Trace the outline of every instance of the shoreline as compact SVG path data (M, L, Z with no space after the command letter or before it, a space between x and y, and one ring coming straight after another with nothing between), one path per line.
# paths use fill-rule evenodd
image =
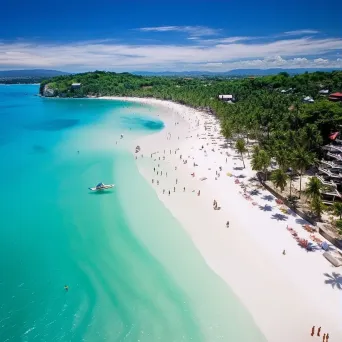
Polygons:
M144 157L136 160L139 171L155 190L159 198L181 224L200 252L207 263L219 277L223 279L246 308L268 341L280 342L295 341L302 342L315 340L320 341L319 337L310 337L311 326L322 327L322 333L329 333L331 342L342 339L341 315L342 293L338 288L340 271L330 265L319 250L309 253L301 249L286 229L287 225L295 229L301 236L306 237L302 228L303 220L292 214L282 218L271 194L248 181L256 173L251 170L249 160L245 157L246 169L241 169L242 162L233 149L220 147L226 141L220 135L219 123L214 116L180 104L156 99L109 97L101 97L100 99L136 102L151 105L160 111L158 117L164 122L165 128L161 131L135 140L134 145L140 145ZM260 194L253 196L254 205L243 197L242 189L235 183L235 179L241 180ZM153 171L153 167L160 171L168 172L168 177L159 176ZM215 198L222 210L213 210L212 204ZM260 209L266 205L270 207L270 211ZM231 173L234 177L228 177L227 172ZM177 186L176 192L172 192L174 186ZM226 228L227 219L231 225ZM182 163L185 158L188 164ZM152 177L156 182L151 184ZM281 254L286 249L286 255ZM200 189L200 196L196 195Z

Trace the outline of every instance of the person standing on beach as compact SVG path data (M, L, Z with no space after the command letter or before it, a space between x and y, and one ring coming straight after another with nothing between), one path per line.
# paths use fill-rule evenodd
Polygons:
M170 189L168 192L168 193L170 197Z
M315 326L312 327L311 336L314 336L315 332ZM324 333L324 335L325 335L325 334ZM324 337L325 339L325 336Z
M326 334L324 332L323 339L322 341L325 342L326 340ZM312 334L311 336L313 336Z
M174 188L174 193L175 191L175 186Z
M183 189L183 192L185 192L185 186Z
M317 336L320 336L321 328L322 327L319 327L317 332Z
M226 226L226 228L229 228L229 221L227 221Z
M159 180L157 180L157 185L159 185Z
M327 333L326 338L326 342L328 342L330 335L329 337L329 333Z
M176 186L178 183L178 179L176 179Z
M165 194L165 189L163 189L163 194Z
M154 183L154 179L152 179L152 185Z

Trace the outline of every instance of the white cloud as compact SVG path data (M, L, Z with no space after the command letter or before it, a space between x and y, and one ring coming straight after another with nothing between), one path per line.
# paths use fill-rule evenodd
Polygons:
M223 63L221 62L215 62L217 63L214 62L212 63L207 63L204 65L211 67L219 67L223 65Z
M208 71L225 71L235 69L258 69L281 68L289 69L304 68L315 68L319 67L324 68L342 68L342 61L334 60L330 60L328 64L321 65L317 65L314 60L303 58L294 58L284 59L279 56L277 56L281 58L273 58L270 63L270 58L249 60L230 62L224 63L215 67L214 69L212 65L208 65L208 63L199 65L199 70Z
M324 65L329 63L329 60L328 59L318 58L319 59L314 59L314 61L315 63L320 65Z
M243 37L237 36L235 37L231 37L212 39L202 39L198 37L190 37L187 39L193 40L197 40L198 43L205 44L213 44L211 45L220 44L229 44L237 42L255 39L254 37Z
M310 34L318 34L319 32L320 31L309 29L305 29L301 30L297 30L284 32L285 35L294 36Z
M213 44L209 45L197 43L188 45L164 44L133 45L120 43L115 41L100 41L64 43L57 44L33 43L21 41L13 42L0 42L0 69L21 68L51 68L72 71L81 71L99 69L124 71L143 70L182 70L186 69L199 70L217 69L224 70L253 67L258 68L287 67L342 67L342 62L341 58L333 60L319 58L320 55L331 53L342 49L342 38L329 38L319 39L309 38L285 39L264 43L247 43L240 37L228 37L226 43ZM315 56L314 60L308 56Z
M158 27L150 27L140 28L137 30L144 32L184 32L196 37L205 36L211 36L216 35L221 31L218 29L211 28L204 26L162 26Z

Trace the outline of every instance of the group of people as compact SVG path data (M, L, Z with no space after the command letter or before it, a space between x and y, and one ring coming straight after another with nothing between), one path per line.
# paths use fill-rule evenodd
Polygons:
M322 341L325 342L329 342L329 337L330 339L329 333L324 333L322 337ZM313 326L311 332L311 336L314 336L315 334L315 326ZM320 338L321 332L321 327L319 327L317 331L317 336L319 336Z
M160 175L161 176L163 175L163 171L162 170L158 171L155 166L153 169L154 173L158 176ZM159 153L159 151L158 151L151 154L151 158L153 158L153 155ZM178 184L178 180L176 177L175 182L176 186ZM170 197L171 193L171 190L168 190L168 194ZM176 188L174 185L173 190L173 192L176 192ZM153 180L152 178L152 184L156 183L155 182L154 178ZM185 186L184 188L183 186L183 192L187 191L186 190ZM163 194L167 193L166 192L165 188L164 190L163 188ZM168 174L168 173L166 172L164 173L167 178ZM197 194L199 197L200 195L200 189ZM159 180L158 181L157 179L156 184L159 185ZM163 160L165 160L165 156L163 156ZM172 150L170 150L170 155L172 152ZM158 169L160 166L160 164L158 164ZM175 155L176 153L178 149L176 150L175 151ZM177 167L175 167L175 170L177 170ZM154 159L155 162L157 159ZM164 153L165 155L165 151L164 149ZM160 156L159 158L158 160L160 160Z

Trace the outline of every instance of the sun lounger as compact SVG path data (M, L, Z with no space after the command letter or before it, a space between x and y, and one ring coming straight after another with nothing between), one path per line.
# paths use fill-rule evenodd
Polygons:
M323 252L323 256L334 266L337 267L342 266L342 261L341 261L334 257L331 253L327 252L325 252L324 254Z

